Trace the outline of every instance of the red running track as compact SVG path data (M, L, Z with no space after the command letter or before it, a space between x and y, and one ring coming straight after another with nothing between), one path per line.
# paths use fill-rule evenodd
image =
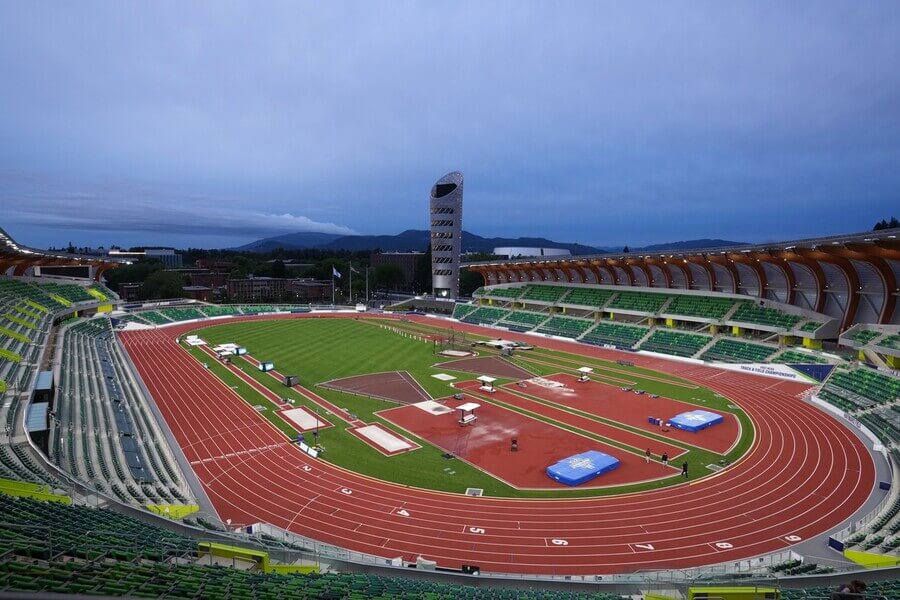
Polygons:
M658 568L686 568L742 559L790 547L786 535L809 539L837 526L860 508L874 487L874 463L861 441L838 421L797 397L809 386L646 356L627 354L638 365L672 373L711 388L740 404L755 424L757 437L747 457L716 475L674 487L624 496L570 500L476 498L416 489L375 480L305 456L174 341L176 336L199 327L195 324L121 333L122 341L221 517L237 524L265 521L323 542L379 556L413 560L418 554L453 569L469 563L497 573L604 574ZM622 358L622 353L547 339L539 345L606 359ZM535 337L504 333L504 337L535 342ZM484 333L483 329L454 322L454 327ZM422 317L421 322L434 324L442 322Z

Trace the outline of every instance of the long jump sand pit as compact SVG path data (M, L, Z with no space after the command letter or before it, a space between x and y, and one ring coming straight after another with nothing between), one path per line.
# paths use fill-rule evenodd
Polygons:
M390 456L413 450L419 448L420 446L398 434L377 423L356 427L348 429L350 433L358 437L384 454Z
M406 404L432 400L430 396L414 378L407 371L392 371L388 372L361 375L331 380L318 384L320 387Z
M397 407L378 412L379 416L469 463L516 488L525 489L572 489L546 476L546 467L565 457L588 450L599 450L620 459L620 467L578 488L593 488L621 485L670 477L679 471L670 466L664 466L657 461L645 462L644 457L591 439L466 394L466 398L458 401L452 397L440 400L452 411L444 414L432 414L413 405ZM468 402L477 402L482 406L474 411L478 418L473 425L459 426L457 406ZM518 452L511 451L512 438L518 439Z
M496 357L479 357L448 361L436 364L435 367L496 377L516 380L529 379L535 375L526 370L517 366L502 358Z
M314 414L308 409L304 407L298 407L280 411L277 414L293 423L296 429L301 432L305 432L328 427L332 427L331 423Z

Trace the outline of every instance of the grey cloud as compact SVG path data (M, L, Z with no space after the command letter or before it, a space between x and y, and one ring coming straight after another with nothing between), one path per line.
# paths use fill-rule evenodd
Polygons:
M203 237L233 236L242 238L262 237L298 231L316 231L346 235L356 233L351 228L327 222L318 222L304 216L287 213L277 214L247 206L233 200L229 202L168 191L134 183L115 182L102 184L52 180L32 174L0 173L0 195L4 200L4 219L7 223L64 230L91 230L99 232L151 232L163 235L186 234Z
M48 178L99 181L146 181L180 190L172 206L150 210L138 203L141 190L120 199L137 210L120 221L134 227L172 217L176 228L196 219L188 198L226 198L213 205L221 232L244 239L289 220L264 215L304 215L369 233L393 232L427 223L423 207L430 184L446 171L461 169L467 176L466 228L486 234L542 235L554 229L586 243L645 243L686 236L723 237L725 228L758 239L776 227L786 237L868 227L896 206L900 179L900 5L892 0L864 2L570 2L563 5L515 0L507 2L304 2L0 3L0 168L38 173L37 188ZM115 227L98 215L93 228Z

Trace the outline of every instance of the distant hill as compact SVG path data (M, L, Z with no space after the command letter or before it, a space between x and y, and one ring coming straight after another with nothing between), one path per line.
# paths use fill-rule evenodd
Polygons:
M345 236L314 232L300 232L261 239L234 249L243 251L270 252L278 248L364 251L379 249L386 252L425 251L430 239L429 231L410 229L395 235L357 235ZM558 242L542 238L523 237L515 238L489 238L463 231L463 252L490 252L497 247L535 247L568 249L573 255L622 251L622 247L596 247L566 242ZM630 248L630 252L656 252L665 250L696 249L739 245L743 243L717 239L698 239Z
M395 235L368 235L340 236L331 234L305 233L288 234L259 240L237 248L236 250L260 252L268 252L280 247L286 249L313 249L362 251L380 249L387 252L424 251L427 247L430 240L429 230L418 230L410 229ZM564 248L575 254L596 253L602 251L595 247L572 243L562 243L542 238L487 238L463 231L463 252L491 252L495 247L510 246Z
M302 248L315 248L333 241L343 236L336 234L331 234L316 232L297 232L258 240L237 248L237 250L265 252L268 252L279 247L287 249Z
M739 242L717 239L707 239L703 239L682 241L651 245L638 248L630 248L630 252L650 252L668 250L705 249L710 248L745 245L745 242Z

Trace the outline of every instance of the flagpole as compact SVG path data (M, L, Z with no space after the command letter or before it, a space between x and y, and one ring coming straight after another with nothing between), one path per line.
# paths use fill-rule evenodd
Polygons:
M334 270L334 266L332 269L332 307L334 307L335 301L335 287Z
M366 305L368 305L369 301L369 268L370 267L366 266Z
M352 305L352 272L353 274L352 260L348 260L349 269L350 273L349 278L349 304Z

